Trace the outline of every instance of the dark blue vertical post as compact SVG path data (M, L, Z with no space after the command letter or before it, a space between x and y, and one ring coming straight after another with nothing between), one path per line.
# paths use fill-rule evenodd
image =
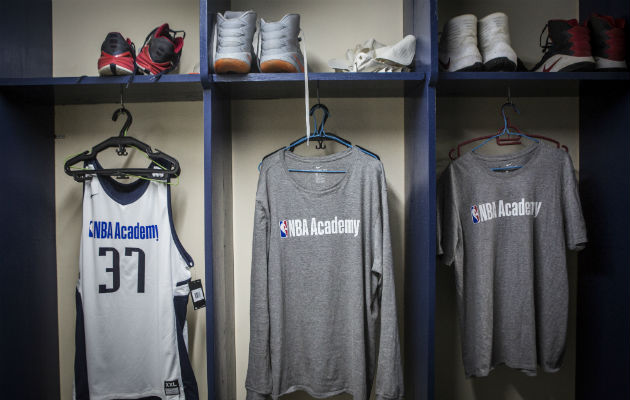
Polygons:
M200 38L199 42L200 48L200 72L201 80L205 83L204 87L206 87L209 82L208 78L209 74L208 67L208 46L210 23L211 23L210 16L208 9L208 0L200 0L200 13L199 28Z
M426 81L421 87L409 88L405 101L405 172L406 213L405 316L405 356L407 398L417 400L432 400L434 396L434 320L435 298L435 174L435 88L431 87ZM408 93L415 89L415 94Z
M3 178L3 189L0 198L0 251L1 256L0 307L3 311L0 338L2 345L2 365L0 375L7 384L2 389L2 398L39 399L59 399L59 376L55 218L54 173L54 113L52 91L43 90L35 104L12 96L0 89L0 120L2 124L2 141L0 156L9 170ZM52 73L52 8L50 0L32 1L0 1L0 34L3 39L0 45L0 77L22 78L31 77L49 77Z
M587 227L589 242L579 256L577 311L577 336L576 399L626 399L630 398L630 215L630 161L630 89L628 83L622 84L615 82L582 82L580 93L580 190Z
M11 78L44 77L52 77L52 5L51 0L27 0L22 1L0 1L0 33L2 40L0 47L0 77Z
M630 214L628 206L630 202L630 85L628 81L614 82L581 82L580 89L580 190L587 227L589 242L579 256L577 308L577 322L576 399L581 400L598 398L615 399L630 399ZM583 22L594 12L630 20L630 3L626 0L580 0L580 18ZM630 47L626 46L626 61L630 55ZM629 31L626 27L626 42L630 39Z
M231 167L232 159L230 119L230 99L219 94L217 88L204 90L205 128L205 169L204 173L205 187L206 277L208 290L212 289L212 310L208 306L207 317L208 375L209 399L227 399L234 398L236 385L235 378L235 338L234 291L232 229L232 176Z
M2 255L0 287L0 308L3 312L0 339L2 346L2 361L1 374L6 382L12 382L3 389L2 398L43 399L59 399L58 323L57 318L57 287L54 176L53 109L52 104L28 104L0 93L0 118L3 127L0 157L9 169L3 180L3 189L0 199L0 251Z
M215 375L215 327L213 258L212 205L212 116L212 94L210 90L210 81L208 71L208 51L209 13L207 0L200 0L200 41L200 79L204 89L203 93L204 143L204 218L205 282L207 302L206 311L206 336L207 366L207 380L208 400L216 400Z
M435 201L435 125L436 115L434 82L437 76L437 1L406 0L403 4L403 29L405 34L412 34L416 36L415 70L426 72L426 82L406 84L404 109L405 121L405 184L406 214L405 297L405 370L406 398L416 400L432 400L434 396L434 320L435 298Z
M213 181L212 170L212 94L210 90L204 90L203 94L204 122L204 209L205 255L205 281L207 301L206 318L207 372L208 398L210 400L218 399L215 396L215 373L214 369L215 365L215 331L214 324L215 320L214 307L213 240L212 221L212 185Z
M208 399L213 400L235 398L235 371L234 306L232 236L232 213L230 101L228 97L219 95L217 88L213 85L208 63L211 49L207 48L216 13L230 8L229 2L200 0L200 64L201 82L204 88L204 191L206 286L208 293L208 301L206 326Z

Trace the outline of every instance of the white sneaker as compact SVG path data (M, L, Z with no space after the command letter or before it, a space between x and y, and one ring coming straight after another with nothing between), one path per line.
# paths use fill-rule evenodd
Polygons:
M300 14L286 14L280 21L274 22L266 22L263 18L260 21L259 43L258 47L259 67L261 71L266 73L285 72L291 72L293 73L304 72L304 57L299 47L300 19Z
M337 72L400 72L409 70L408 66L412 63L415 52L415 46L416 40L413 35L408 35L394 45L388 46L381 43L372 38L362 44L358 45L353 49L346 50L346 59L332 59L328 61L329 66Z
M477 46L477 17L471 14L466 14L451 19L446 24L441 35L439 45L439 62L441 70L450 72L457 71L478 71L483 69L482 57Z
M218 13L210 44L211 48L211 65L215 73L249 73L251 69L252 61L254 57L253 44L253 37L256 27L256 13L250 10L242 12L227 11L223 14Z
M388 64L402 66L408 66L412 63L415 52L416 38L412 35L407 35L402 40L391 46L385 46L375 49L375 58Z
M501 12L497 12L489 15L479 20L478 24L479 40L479 48L483 57L484 68L488 71L515 71L517 66L517 56L511 45L507 15Z

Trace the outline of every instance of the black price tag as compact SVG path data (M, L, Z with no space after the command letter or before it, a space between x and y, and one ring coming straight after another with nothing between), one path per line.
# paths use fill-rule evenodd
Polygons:
M189 282L189 287L194 309L197 310L206 306L206 302L202 284L200 279Z

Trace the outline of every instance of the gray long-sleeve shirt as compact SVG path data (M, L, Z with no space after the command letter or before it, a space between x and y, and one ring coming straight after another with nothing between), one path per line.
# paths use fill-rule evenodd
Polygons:
M276 398L287 393L302 390L320 398L347 392L357 400L368 400L373 383L377 400L402 399L403 390L385 176L381 162L354 148L328 156L309 158L280 150L263 161L257 190L254 228L251 290L249 362L246 383L248 400ZM345 173L315 173L289 172L288 169L315 169L345 171Z

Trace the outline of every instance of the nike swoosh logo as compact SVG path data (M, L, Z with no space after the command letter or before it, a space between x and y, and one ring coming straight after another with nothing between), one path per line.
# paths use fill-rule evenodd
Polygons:
M450 56L447 63L445 63L440 60L439 59L439 64L441 65L443 69L448 70L450 66L451 61Z
M91 194L91 198L92 198L99 193L93 193L95 194Z
M550 72L550 71L560 60L560 58L558 58L554 63L553 62L549 68L543 67L543 72Z

